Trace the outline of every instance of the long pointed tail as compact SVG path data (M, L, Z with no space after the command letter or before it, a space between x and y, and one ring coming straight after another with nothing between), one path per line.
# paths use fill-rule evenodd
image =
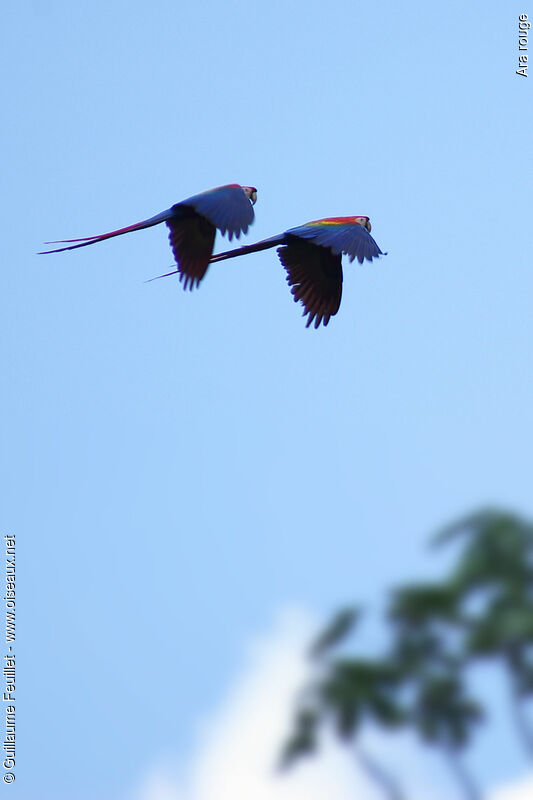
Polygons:
M247 245L217 254L211 257L210 262L211 263L255 252L274 247L284 243L285 239L285 234L281 234L258 242L253 244Z
M285 233L281 235L269 238L250 245L244 246L212 256L209 263L220 261L227 259L270 248L283 244L285 241ZM144 282L151 282L155 280L177 274L180 270L175 270L149 279Z
M66 251L75 249L103 241L110 238L134 231L154 226L169 219L176 214L169 208L153 217L117 230L95 236L76 239L58 240L57 241L45 242L45 244L64 243L76 242L76 244L70 244L66 247L40 252L37 254L48 254Z
M164 274L159 275L152 278L144 281L146 283L150 282L166 277L176 274L179 274L179 270L176 269L171 271Z

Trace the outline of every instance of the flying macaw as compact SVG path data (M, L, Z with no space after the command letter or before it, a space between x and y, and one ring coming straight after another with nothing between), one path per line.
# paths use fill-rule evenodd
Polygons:
M146 228L165 222L170 230L169 240L178 269L179 277L184 289L197 287L207 271L212 254L217 227L223 235L227 232L230 242L233 237L239 238L241 233L245 234L254 220L253 206L257 199L257 191L255 187L241 186L237 184L230 184L212 189L185 199L153 217L123 228L96 236L48 242L44 244L79 242L62 248L45 251L39 254L56 253L90 245L119 235Z
M384 255L370 234L371 226L368 216L352 216L328 218L310 222L301 226L289 229L282 234L245 246L212 256L211 263L278 246L278 255L287 272L287 280L295 301L303 304L304 310L303 315L308 315L306 328L314 321L315 330L320 324L327 325L331 316L336 314L340 306L343 280L341 261L342 253L348 255L351 263L356 257L360 263Z

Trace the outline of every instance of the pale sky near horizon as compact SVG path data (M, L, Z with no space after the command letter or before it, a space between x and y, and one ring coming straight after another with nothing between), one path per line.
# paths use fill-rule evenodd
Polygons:
M148 767L132 800L233 800L237 798L261 800L383 800L384 796L379 786L359 767L355 747L340 746L331 735L322 735L320 758L303 758L285 773L277 771L271 757L288 731L295 694L309 676L309 663L303 656L304 649L317 624L309 615L295 608L286 608L277 616L270 628L248 642L238 671L223 698L197 726L191 753L185 762L176 762L175 754L164 756ZM391 776L409 800L448 800L460 796L445 757L438 750L428 749L421 751L411 737L406 735L388 737L375 730L364 734L362 746L367 755ZM528 771L503 785L496 786L482 796L487 800L530 800L533 790L533 772Z
M518 75L518 16L528 8L476 0L469 4L319 3L181 2L32 2L2 9L4 244L2 316L2 526L18 540L18 780L4 791L24 800L129 800L151 765L168 756L186 764L198 720L207 717L234 684L248 641L270 628L280 609L295 605L321 621L348 601L376 608L390 584L441 573L446 557L429 554L425 544L437 526L489 502L533 516L531 484L533 293L531 261L531 81ZM274 250L212 266L198 291L185 294L174 279L143 283L172 264L165 228L158 227L58 256L35 256L45 240L96 234L143 219L198 191L229 182L257 185L256 219L248 243L323 216L368 214L376 241L388 255L371 265L345 264L342 308L326 329L306 330ZM513 781L526 766L504 723L504 689L495 676L483 675L480 686L496 700L495 723L470 755L487 788ZM383 632L370 622L360 646L380 649Z

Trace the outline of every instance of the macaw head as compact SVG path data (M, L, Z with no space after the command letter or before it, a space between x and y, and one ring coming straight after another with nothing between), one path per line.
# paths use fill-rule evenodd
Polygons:
M253 187L244 186L242 187L247 197L251 202L254 206L257 200L257 188Z
M371 224L369 218L365 216L358 216L353 218L354 223L358 224L364 227L369 231L367 232L371 232Z

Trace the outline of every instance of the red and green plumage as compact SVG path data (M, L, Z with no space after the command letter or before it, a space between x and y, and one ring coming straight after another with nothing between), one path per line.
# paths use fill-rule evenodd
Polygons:
M217 228L223 235L227 233L229 240L246 232L254 220L253 205L256 201L257 191L254 187L248 187L237 184L232 184L212 189L193 196L176 204L155 216L129 226L96 236L50 242L45 244L62 243L68 246L46 251L42 254L54 253L86 246L117 236L156 225L165 222L170 230L169 239L180 277L185 289L197 286L206 273L212 254Z
M337 313L341 300L343 279L341 261L342 253L348 255L350 262L357 258L360 263L384 254L370 234L371 226L367 216L335 217L318 220L290 229L280 235L213 256L211 262L219 261L278 246L278 255L287 272L287 280L295 301L303 304L308 327L314 322L314 327L318 328L320 324L327 325L331 317Z

